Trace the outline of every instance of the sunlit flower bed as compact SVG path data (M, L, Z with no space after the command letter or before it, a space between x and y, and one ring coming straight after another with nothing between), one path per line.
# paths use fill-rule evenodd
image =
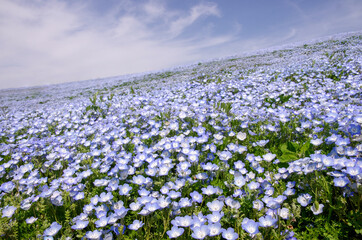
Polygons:
M0 120L0 238L5 239L31 239L52 237L56 239L243 239L362 239L362 233L362 143L361 127L362 121L362 70L361 51L354 46L362 45L362 36L353 36L344 41L325 43L329 47L322 53L297 60L308 50L313 51L314 45L305 45L290 52L276 51L271 54L288 54L282 62L263 64L261 55L257 65L238 68L244 58L220 61L221 69L210 67L199 72L197 65L187 79L162 84L163 77L172 78L172 74L158 75L160 85L125 86L119 91L96 92L89 98L74 99L63 105L49 103L40 108L4 110ZM294 56L292 63L288 63L288 55Z

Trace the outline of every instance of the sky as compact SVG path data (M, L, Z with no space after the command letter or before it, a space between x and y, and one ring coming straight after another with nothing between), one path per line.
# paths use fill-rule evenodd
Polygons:
M155 71L217 58L230 56L256 50L296 42L305 41L338 33L362 30L362 0L176 0L12 0L0 0L0 89L36 86L116 76L127 74Z

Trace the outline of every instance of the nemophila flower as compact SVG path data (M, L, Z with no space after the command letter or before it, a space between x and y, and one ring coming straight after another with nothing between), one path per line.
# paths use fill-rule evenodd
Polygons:
M334 185L334 186L339 187L344 187L349 183L350 183L349 179L346 177L337 177L333 179Z
M26 223L29 224L31 224L35 222L38 218L32 216L32 217L26 219Z
M309 203L310 205L311 199L312 201L312 196L310 194L306 193L304 194L302 194L298 196L297 200L300 205L304 207L306 207Z
M222 237L228 240L233 240L238 239L239 235L235 232L233 228L229 228L225 230L224 228L222 231Z
M108 225L112 225L116 224L116 222L121 218L115 213L113 213L109 215L108 224Z
M160 207L157 202L150 202L145 204L145 208L144 209L150 212L153 212L159 209Z
M288 183L287 181L286 187L289 188L293 188L295 185L296 184L295 181L289 181Z
M274 193L274 188L270 186L268 186L265 190L265 195L270 196L272 196Z
M327 156L323 155L322 158L322 163L327 167L333 166L335 163L335 159L329 156Z
M143 222L138 220L134 220L133 223L128 226L129 229L133 230L137 230L143 226L144 224Z
M286 196L282 195L278 195L275 199L274 197L274 201L279 202L277 203L281 204L288 198Z
M203 172L201 173L199 173L195 175L196 179L201 180L205 180L209 178L209 175L207 173Z
M270 141L268 140L261 140L255 143L257 146L263 147Z
M203 194L207 195L209 195L207 196L212 195L217 193L217 188L213 187L215 186L210 185L205 188L203 188L201 189Z
M260 183L252 181L252 183L251 181L248 185L248 188L251 190L256 190L260 187Z
M234 162L234 165L235 169L243 169L245 167L245 163L239 160L239 161Z
M99 228L105 227L108 223L109 218L105 216L103 216L95 222L96 227Z
M84 192L79 192L72 198L76 201L79 200L84 199Z
M168 198L162 197L158 199L158 203L159 207L163 209L164 208L168 207L171 202L171 199L167 197Z
M109 180L103 179L96 179L93 183L96 187L107 186L109 184Z
M207 164L202 163L201 166L202 168L207 171L215 171L219 170L219 166L210 162L206 163Z
M56 222L53 222L50 227L45 230L43 234L45 236L52 236L56 235L58 231L62 228L62 226Z
M239 176L234 178L234 183L237 187L241 188L242 187L246 184L246 178L245 180L244 176Z
M159 165L159 170L158 175L161 176L167 176L169 171L171 170L171 167L170 167L166 165L161 165L160 167Z
M348 128L348 132L352 135L350 136L360 135L361 133L361 126L356 124L350 124Z
M216 236L220 234L222 230L221 225L218 221L217 223L210 223L206 226L209 228L209 234L207 234L211 237Z
M261 227L271 227L276 225L277 221L277 219L272 217L273 216L267 215L259 218L259 223Z
M176 238L182 235L184 231L184 229L182 228L176 227L178 226L174 226L171 228L172 229L166 232L169 238Z
M129 184L125 183L125 184L119 186L119 194L122 195L129 195L129 194L132 189L132 188Z
M222 161L227 161L232 157L232 153L228 151L222 151L218 153L219 159Z
M207 153L206 159L210 161L214 160L215 157L213 153Z
M116 209L114 210L117 217L122 218L124 218L126 215L129 209L124 207L119 208L121 209ZM130 209L131 207L132 202L130 205Z
M92 204L86 204L88 205L84 205L83 210L84 213L89 214L94 210L94 205Z
M176 221L178 222L178 226L184 227L188 227L192 225L193 224L193 220L191 216L185 215L187 216L180 217L176 217L177 220Z
M137 199L137 200L140 204L145 205L147 203L149 203L153 201L154 199L153 197L149 196L143 196L138 198Z
M338 146L346 146L350 144L350 142L349 138L338 138L336 142L334 143Z
M215 223L220 221L220 220L224 215L224 213L222 212L214 212L211 214L209 214L205 217L207 217L209 223Z
M6 217L11 218L12 216L15 212L17 208L13 206L5 206L7 207L3 208L2 213L2 217Z
M2 184L1 183L0 190L4 192L9 193L15 188L15 184L13 182L9 181L10 182L6 182Z
M317 138L315 139L310 140L310 143L315 146L318 146L322 144L323 142L323 140Z
M194 227L192 228L192 232L191 236L195 239L203 239L208 236L209 232L209 227L205 225L198 227Z
M194 215L193 214L192 219L193 219L192 228L196 227L200 227L205 224L203 224L203 223L199 218Z
M196 202L201 203L203 198L201 194L196 191L194 191L190 193L190 195L192 199L193 202Z
M132 182L137 185L141 185L145 184L147 180L146 179L144 176L140 175L135 175L137 176L133 176Z
M242 228L251 235L255 235L255 234L259 233L259 228L258 230L259 224L260 223L258 223L253 220L246 218L244 218L242 222Z
M181 192L177 192L173 190L169 192L168 195L171 199L176 199L180 197L181 197Z
M351 176L355 176L354 177L360 174L362 171L361 167L357 166L353 167L347 167L345 172Z
M225 204L234 209L239 209L241 206L240 202L231 198L232 197L227 197L225 200Z
M263 159L268 162L269 162L273 161L276 156L276 154L268 153L264 155L263 154Z
M72 221L75 222L78 220L83 220L81 221L88 220L88 215L85 213L81 213L81 214L73 218Z
M88 231L85 236L87 239L92 240L97 240L101 238L102 232L98 230L93 230L95 231Z
M205 224L207 221L207 219L201 212L196 215L194 213L193 218L194 221L197 220L201 222L201 224Z
M246 139L247 136L246 133L242 132L239 132L236 136L238 140L242 141Z
M322 204L318 204L318 202L314 202L311 208L312 211L314 215L317 215L323 212L323 209L324 205Z
M86 221L78 220L74 223L76 224L71 227L73 230L79 230L83 229L88 226L89 222L90 221Z
M290 196L295 194L295 189L291 188L288 188L282 193L286 196Z
M279 208L280 207L280 203L275 200L272 198L268 200L266 204L267 207L274 210Z
M259 211L262 209L263 209L264 205L263 202L258 199L257 199L253 201L253 208Z
M189 198L181 198L179 202L179 205L181 208L190 207L192 204Z
M289 217L289 209L287 208L280 208L282 209L278 209L278 214L281 218L286 219L290 218Z
M215 201L209 202L208 201L207 205L210 211L213 212L217 212L221 211L224 205L224 203L223 202L218 200L213 200Z

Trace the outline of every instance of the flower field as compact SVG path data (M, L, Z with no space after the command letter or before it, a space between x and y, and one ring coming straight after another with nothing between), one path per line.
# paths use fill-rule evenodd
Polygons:
M300 45L181 67L168 71L131 76L25 89L0 91L0 239L229 239L362 239L362 233L362 44L362 35L355 33Z

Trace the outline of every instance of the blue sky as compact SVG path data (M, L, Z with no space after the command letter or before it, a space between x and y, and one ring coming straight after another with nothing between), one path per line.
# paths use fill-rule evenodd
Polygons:
M92 0L88 1L56 0L0 0L0 88L15 88L91 79L158 70L214 58L222 57L259 49L316 38L338 33L362 30L362 0L200 0Z

